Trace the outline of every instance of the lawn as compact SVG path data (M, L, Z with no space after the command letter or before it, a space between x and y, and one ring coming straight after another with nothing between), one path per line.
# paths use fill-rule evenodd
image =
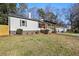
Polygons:
M44 56L62 56L62 55L66 56L69 55L67 56L74 55L79 55L79 37L66 36L62 35L64 36L60 35L54 34L46 34L48 35L42 34L38 34L36 35L17 35L4 37L0 37L0 55L4 55L5 56L6 55L11 56L9 55L16 56L29 56L27 55L32 56L32 55L35 56L41 56L39 55Z

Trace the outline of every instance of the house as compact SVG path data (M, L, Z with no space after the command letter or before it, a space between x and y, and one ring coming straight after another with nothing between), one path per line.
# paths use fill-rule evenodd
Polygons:
M56 30L57 34L59 32L60 33L67 32L67 28L61 27L60 27L56 28Z
M16 32L18 29L22 29L23 30L23 34L34 33L38 31L40 31L39 24L39 20L31 19L31 16L30 16L27 18L20 16L13 15L9 15L8 19L9 31L10 34L16 34Z
M16 34L16 32L18 29L22 29L23 30L23 34L33 33L40 32L40 30L43 30L48 29L48 23L56 24L53 22L52 22L45 20L41 20L43 19L39 20L33 19L31 17L31 13L29 13L29 17L28 18L24 17L23 18L21 14L21 16L17 15L9 15L8 19L9 31L10 34Z
M23 29L22 34L27 34L32 33L30 34L36 33L41 31L39 30L43 30L50 29L48 27L48 23L50 23L54 24L54 22L46 21L48 20L44 20L40 21L42 20L33 19L31 18L31 14L29 12L29 17L28 18L24 17L21 15L22 16L18 15L15 15L11 14L13 15L8 15L8 26L7 24L5 28L5 25L1 26L0 27L1 28L4 30L1 31L0 29L0 34L1 36L3 31L4 32L5 32L3 35L10 35L8 34L12 35L16 34L18 29L22 29L22 31ZM3 28L4 28L5 29L3 29Z
M57 26L56 29L57 34L58 32L61 33L66 32L71 29L71 26L69 25L65 26L64 27L62 26Z

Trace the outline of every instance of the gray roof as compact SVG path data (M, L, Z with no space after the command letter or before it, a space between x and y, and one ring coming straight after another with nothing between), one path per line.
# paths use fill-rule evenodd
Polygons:
M24 15L20 15L10 14L7 16L14 17L24 19L33 20L31 21L36 21L40 22L40 20L38 19L34 19L30 18L32 19L22 16Z
M10 14L9 15L9 16L19 18L24 19L28 19L29 20L41 22L41 20L37 19L31 19L26 17L22 15ZM56 22L52 22L47 20L42 20L47 23L56 24Z

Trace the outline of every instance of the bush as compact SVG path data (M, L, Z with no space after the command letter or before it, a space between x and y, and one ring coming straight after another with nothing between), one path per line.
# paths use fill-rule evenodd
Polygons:
M79 33L79 31L78 30L74 30L74 33Z
M55 28L53 31L52 29L52 33L56 33L57 32Z
M40 30L41 33L44 33L44 30Z
M0 19L0 24L4 24L3 19Z
M48 34L49 30L47 29L45 30L40 30L41 33Z
M16 34L17 34L21 35L23 32L23 30L21 29L17 29Z
M45 34L48 34L49 32L49 30L47 28L45 31Z
M39 31L34 32L37 34L39 34Z

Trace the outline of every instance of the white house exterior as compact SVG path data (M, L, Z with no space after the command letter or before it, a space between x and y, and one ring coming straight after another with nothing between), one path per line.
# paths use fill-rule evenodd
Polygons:
M35 32L36 31L40 31L39 24L39 22L37 21L25 18L14 17L10 16L9 18L8 16L9 25L9 29L11 34L16 34L17 29L22 29L24 33L31 32L31 31Z

